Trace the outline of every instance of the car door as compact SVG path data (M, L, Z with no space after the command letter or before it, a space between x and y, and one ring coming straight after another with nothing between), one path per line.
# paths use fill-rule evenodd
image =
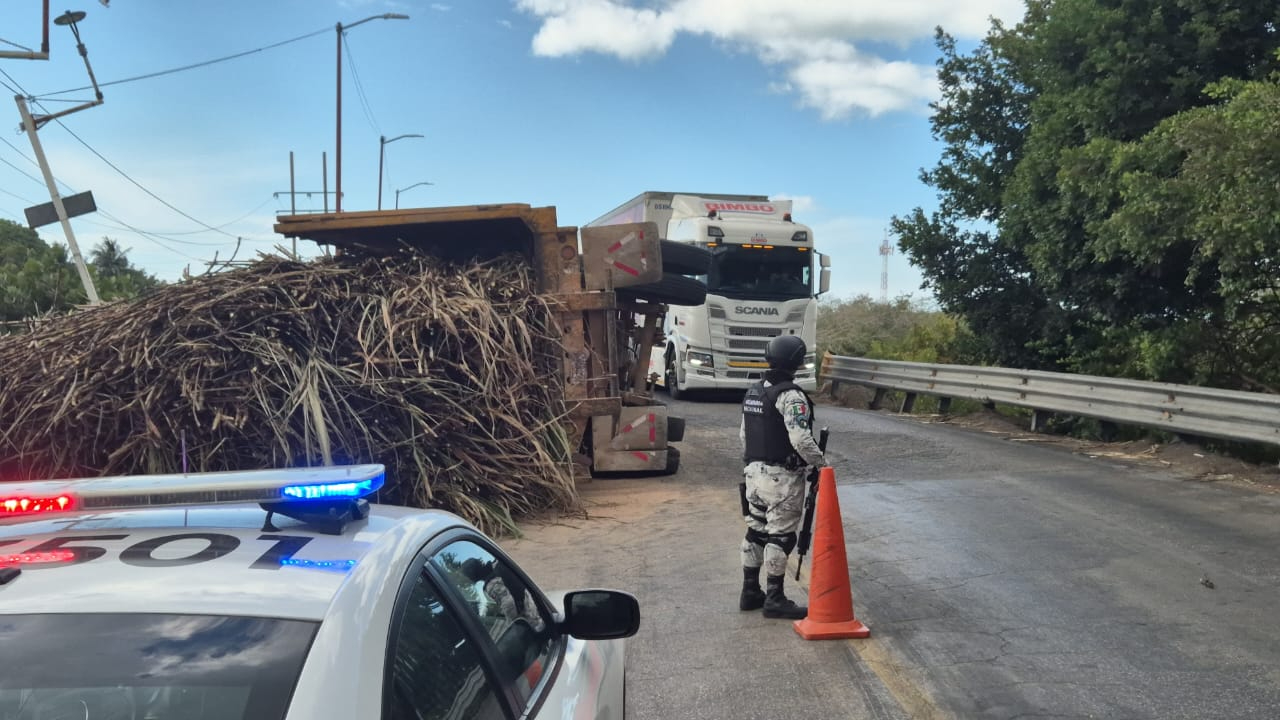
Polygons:
M542 594L512 562L481 538L459 538L431 554L430 564L442 583L447 587L489 651L494 679L506 693L516 716L538 717L555 681L565 642L557 630L554 614ZM549 710L551 718L558 715L559 710Z
M451 532L427 545L406 577L391 626L384 697L385 719L481 718L594 720L622 716L621 644L589 642L562 635L555 627L557 608L516 565L485 538L469 532ZM442 668L440 679L431 674L436 666ZM435 683L436 690L413 689Z
M384 683L383 718L392 720L508 720L507 699L490 670L484 650L473 634L466 619L441 590L425 563L425 559L419 559L406 578L397 601L390 630Z

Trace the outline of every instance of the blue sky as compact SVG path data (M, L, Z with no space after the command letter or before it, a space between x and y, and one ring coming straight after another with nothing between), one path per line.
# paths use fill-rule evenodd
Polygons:
M422 206L521 203L556 206L561 224L581 226L643 190L764 194L796 200L796 219L814 227L816 243L833 258L833 296L879 295L881 260L877 250L892 215L935 204L934 192L918 180L919 169L936 163L940 146L930 137L927 104L935 95L933 28L940 24L968 46L985 31L990 16L1017 21L1021 0L899 0L894 3L806 0L790 4L759 0L470 0L463 2L285 0L253 1L78 0L50 5L54 17L69 9L87 12L78 27L106 102L45 125L39 136L64 195L91 189L101 212L73 219L74 233L85 251L105 235L122 241L134 263L169 281L230 254L241 237L241 259L288 241L271 230L276 212L289 212L289 152L299 192L323 189L322 153L327 153L329 191L334 191L337 48L335 25L389 12L409 15L409 20L371 20L347 31L343 51L342 209L376 208L380 136L420 135L387 144L382 205ZM36 113L56 112L91 98L88 77L69 28L50 26L50 60L0 59L0 80L9 93L36 96ZM50 201L14 101L0 101L0 217L25 224L24 207ZM39 49L41 0L6 0L0 50ZM922 296L919 273L895 253L889 265L889 293ZM148 79L132 78L237 54L243 57ZM321 209L321 195L298 196L299 210ZM49 242L66 242L57 224L38 230Z

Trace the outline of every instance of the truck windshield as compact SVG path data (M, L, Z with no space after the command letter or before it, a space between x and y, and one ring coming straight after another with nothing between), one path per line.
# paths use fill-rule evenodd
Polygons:
M0 616L0 718L182 718L186 720L279 720L284 717L304 660L318 625L312 622L261 618L144 614L29 614Z
M812 264L809 252L802 252L793 247L766 249L744 248L733 244L713 248L713 262L706 281L709 293L737 299L792 299L812 297L811 270Z

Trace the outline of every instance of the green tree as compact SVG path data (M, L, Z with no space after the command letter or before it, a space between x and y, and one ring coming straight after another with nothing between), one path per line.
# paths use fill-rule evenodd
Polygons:
M0 321L13 321L50 313L65 312L88 301L78 273L64 246L47 244L33 229L0 219ZM89 269L100 297L104 300L132 298L161 284L156 278L131 264L127 257L127 251L115 240L104 238L90 253Z
M1234 296L1224 293L1223 264L1204 260L1207 225L1170 227L1188 217L1160 211L1160 202L1183 207L1191 198L1220 192L1220 186L1166 183L1187 170L1188 128L1175 143L1163 122L1182 113L1222 106L1225 97L1205 90L1225 77L1260 82L1275 65L1277 11L1273 0L1031 0L1024 20L1012 30L996 23L976 51L960 56L948 36L939 32L941 99L934 107L933 132L945 145L940 163L922 178L939 191L940 208L929 216L919 209L894 221L902 249L923 268L944 309L961 314L982 340L988 358L999 363L1180 379L1215 375L1228 348L1213 342L1241 330L1234 320L1246 298L1257 299L1257 284ZM1247 194L1264 188L1265 174L1236 197L1236 208L1270 205L1268 199ZM1201 174L1199 184L1228 179Z
M40 239L34 230L0 218L0 320L11 321L51 312L64 311L87 299L73 265L69 260L65 247L58 245L51 246Z
M133 266L127 256L128 250L122 247L119 242L105 236L94 248L90 254L90 269L101 298L107 300L132 298L159 285L160 281L153 276L140 269Z
M819 306L817 338L820 351L841 355L922 362L935 362L969 364L977 359L971 348L973 337L963 322L954 316L943 313L909 296L901 296L888 303L876 302L866 294L847 300L825 301Z
M1184 382L1204 382L1280 393L1280 370L1274 362L1280 355L1280 178L1280 73L1262 81L1229 80L1210 86L1207 93L1219 103L1178 113L1135 142L1095 141L1067 156L1063 187L1071 195L1088 196L1094 204L1110 208L1087 221L1091 254L1125 263L1139 272L1166 275L1171 294L1179 293L1186 301L1166 304L1166 312L1154 322L1142 316L1106 330L1118 363L1129 363L1128 374Z

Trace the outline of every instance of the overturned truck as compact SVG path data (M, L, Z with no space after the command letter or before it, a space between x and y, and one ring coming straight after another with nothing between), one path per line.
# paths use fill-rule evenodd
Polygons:
M539 292L556 307L563 354L562 372L570 447L577 448L575 475L606 472L674 473L679 465L679 450L670 444L683 438L685 423L654 398L647 360L660 332L668 305L699 305L705 301L706 286L689 276L705 274L711 258L680 248L664 260L663 248L672 245L660 239L657 226L651 222L584 228L559 226L554 207L534 208L525 203L279 216L274 230L287 237L311 241L339 252L391 253L406 247L449 260L465 261L518 254L533 267Z

